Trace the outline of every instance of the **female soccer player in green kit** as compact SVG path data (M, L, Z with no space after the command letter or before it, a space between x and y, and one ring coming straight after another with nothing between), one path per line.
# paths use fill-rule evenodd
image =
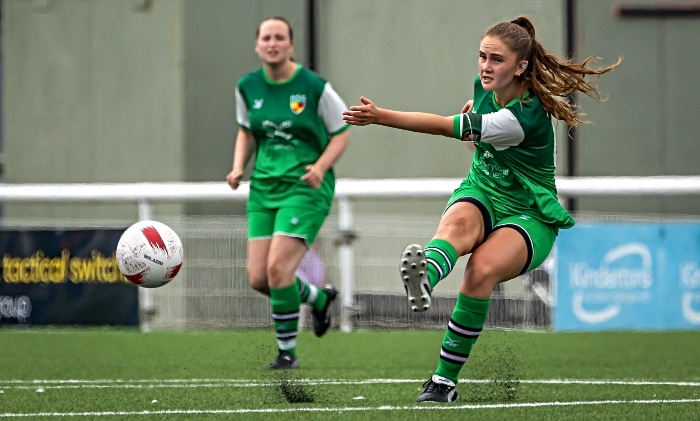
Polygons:
M332 167L346 148L349 139L348 126L342 119L342 112L348 108L331 85L316 74L296 63L292 57L294 47L292 27L283 17L272 17L261 21L256 33L255 50L262 62L262 68L241 77L236 88L237 120L239 127L235 148L232 171L225 177L231 188L237 189L242 179L245 165L253 150L257 153L251 178L249 199L247 205L248 227L248 246L247 273L252 288L270 297L272 314L279 350L277 358L268 369L297 369L296 341L301 301L309 303L313 309L314 332L320 338L330 326L330 308L338 293L331 284L320 289L295 277L295 271L328 215L334 195L335 175Z
M569 104L556 98L579 91L599 100L598 91L584 79L588 75L599 75L613 70L621 61L609 67L594 69L587 67L590 58L580 64L559 60L535 40L535 28L526 17L521 16L510 22L503 22L488 28L481 40L478 59L479 75L475 82L473 102L468 102L460 115L445 117L426 113L402 112L378 108L368 99L361 97L362 105L350 107L344 114L345 122L355 125L377 124L410 131L446 136L473 142L475 149L471 168L466 178L449 199L435 235L425 247L413 244L406 247L400 260L400 273L413 311L426 311L431 303L431 290L450 273L459 257L470 254L456 303L444 337L437 371L427 382L417 402L452 402L458 399L456 388L459 373L466 361L485 323L494 286L536 268L548 256L559 230L573 226L574 220L558 201L555 183L555 141L551 116L574 126L583 122Z

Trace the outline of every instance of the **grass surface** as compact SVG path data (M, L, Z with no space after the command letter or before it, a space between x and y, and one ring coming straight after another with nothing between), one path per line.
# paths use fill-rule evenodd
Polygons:
M58 330L44 329L18 330L4 329L0 331L0 418L51 419L70 417L94 419L247 419L412 419L429 420L470 419L646 419L683 420L700 419L700 332L677 332L535 333L512 331L484 331L463 371L458 389L461 401L448 405L416 405L415 398L436 367L443 331L365 331L347 334L333 331L321 340L304 331L297 340L301 369L290 372L270 372L263 369L277 355L273 330L170 332L141 333L137 331L104 329Z

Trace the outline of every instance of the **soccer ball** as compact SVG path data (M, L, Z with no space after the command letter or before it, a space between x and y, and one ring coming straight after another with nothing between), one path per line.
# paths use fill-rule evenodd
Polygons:
M177 234L165 224L155 221L140 221L129 227L121 236L117 246L116 257L119 269L129 281L141 287L154 288L162 286L170 282L180 271L183 261L183 249L181 241Z

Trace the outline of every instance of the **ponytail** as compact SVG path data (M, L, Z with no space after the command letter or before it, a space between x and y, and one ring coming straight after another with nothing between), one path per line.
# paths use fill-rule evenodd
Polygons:
M621 57L611 66L599 68L586 67L591 61L599 57L590 56L578 65L571 60L559 60L555 55L544 48L536 39L534 26L530 20L524 16L519 16L512 21L499 23L487 29L484 36L491 36L499 38L513 51L517 54L519 60L527 60L528 64L525 70L519 77L522 82L522 91L529 90L539 97L545 109L557 119L563 121L572 126L588 122L581 119L582 114L578 112L577 106L556 98L569 96L575 92L581 92L598 101L602 101L597 88L594 84L602 74L610 72L621 63ZM586 76L593 76L591 80L586 80Z

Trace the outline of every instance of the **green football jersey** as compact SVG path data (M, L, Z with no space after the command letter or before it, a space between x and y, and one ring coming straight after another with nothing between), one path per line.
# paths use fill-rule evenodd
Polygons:
M493 92L484 90L477 76L474 88L474 112L454 116L454 137L473 142L476 147L471 168L467 177L467 182L484 190L492 199L495 211L505 215L523 214L533 216L558 228L568 228L574 225L574 220L558 201L555 180L556 142L550 114L544 108L539 98L527 92L521 97L514 99L504 108L496 103Z
M316 162L327 146L331 137L345 131L349 126L342 120L342 112L348 108L329 83L313 72L299 65L293 76L286 81L279 83L269 79L262 68L244 76L239 80L236 90L237 123L251 132L256 142L256 152L255 165L251 177L253 181L281 181L294 184L305 183L298 179L306 174L305 167ZM333 189L335 184L335 175L332 168L325 174L324 187Z

